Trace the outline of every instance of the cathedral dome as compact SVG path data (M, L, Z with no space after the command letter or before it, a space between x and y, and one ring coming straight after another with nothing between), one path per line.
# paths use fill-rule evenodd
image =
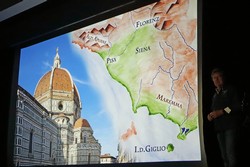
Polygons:
M80 118L75 122L74 128L85 127L90 127L90 124L89 123L86 119Z
M51 71L50 69L50 71L43 75L37 84L34 94L34 96L37 100L38 99L45 96L49 96L53 94L52 92L64 92L74 94L68 98L72 98L73 97L76 101L80 102L80 99L78 91L74 83L73 82L71 75L68 71L69 70L60 67L61 63L61 61L57 50L56 56L55 56L54 60L54 64Z
M73 83L70 75L66 69L58 68L56 68L46 73L40 80L36 88L35 95L33 96L37 97L45 93L50 89L55 90L64 91L68 92L73 90L71 89L75 89L75 85Z

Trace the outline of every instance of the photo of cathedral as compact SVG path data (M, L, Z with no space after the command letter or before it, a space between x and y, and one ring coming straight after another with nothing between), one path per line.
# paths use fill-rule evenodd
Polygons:
M77 88L73 81L71 74L67 69L61 67L61 60L57 49L52 69L43 75L38 82L33 96L20 86L17 89L16 114L16 119L14 139L14 164L17 166L53 165L87 164L99 164L101 161L101 145L93 134L93 130L87 119L81 118L81 112L82 106L80 96Z

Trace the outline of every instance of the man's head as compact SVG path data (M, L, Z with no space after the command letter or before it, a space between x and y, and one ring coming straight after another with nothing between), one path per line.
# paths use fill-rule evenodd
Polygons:
M224 84L224 78L225 80L224 76L224 72L220 69L218 68L214 68L211 73L211 77L214 84L216 88L222 88Z

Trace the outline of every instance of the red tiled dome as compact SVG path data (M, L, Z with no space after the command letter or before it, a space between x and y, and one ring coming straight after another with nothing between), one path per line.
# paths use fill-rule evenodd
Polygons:
M89 123L86 119L80 118L75 122L74 128L85 127L90 127L90 124Z
M46 73L40 80L37 85L34 96L35 97L41 96L44 93L48 91L50 90L48 89L55 90L66 91L68 92L73 90L71 89L75 87L74 86L70 75L68 71L64 69L60 68L55 68L55 69Z

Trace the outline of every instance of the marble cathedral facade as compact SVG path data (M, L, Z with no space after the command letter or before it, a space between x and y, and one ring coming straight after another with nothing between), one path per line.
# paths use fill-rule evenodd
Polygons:
M14 136L14 164L17 166L53 165L87 164L99 164L101 155L101 146L97 139L93 136L93 131L89 123L86 119L81 118L81 105L80 96L77 88L73 81L68 69L61 68L61 61L57 50L54 60L54 64L51 70L42 76L37 85L33 96L20 86L19 85L17 90L16 113L16 128Z

